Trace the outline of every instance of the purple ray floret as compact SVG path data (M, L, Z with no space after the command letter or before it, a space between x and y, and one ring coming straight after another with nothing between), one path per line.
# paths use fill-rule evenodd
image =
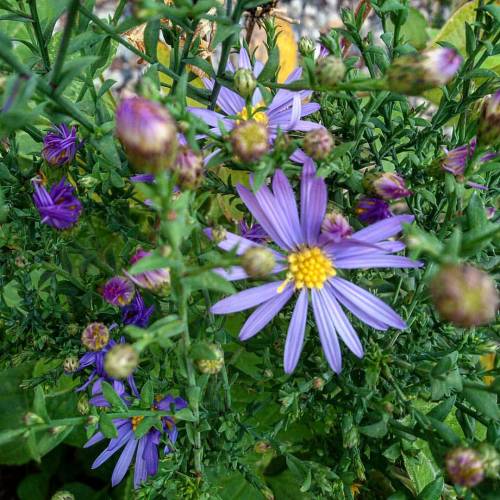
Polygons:
M403 224L413 222L413 216L405 215L389 217L338 241L320 237L327 204L327 191L325 181L317 176L313 160L306 160L302 171L300 212L297 206L293 190L283 171L276 171L272 183L272 191L265 185L254 193L242 186L238 186L238 193L254 218L281 251L272 250L277 261L272 276L286 270L285 278L239 292L216 303L211 310L213 314L230 314L256 307L240 331L240 340L247 340L264 328L298 292L298 297L289 327L285 345L284 366L286 374L294 371L302 351L307 313L311 303L322 347L330 367L337 373L341 372L342 360L339 338L358 357L363 357L363 347L343 308L375 329L384 330L391 328L406 329L405 321L384 302L369 292L338 276L337 270L380 267L393 268L418 268L422 263L394 254L404 248L403 242L387 240L401 232ZM227 251L235 249L240 256L248 248L263 245L228 232L226 238L217 245ZM248 278L240 266L219 273L233 280ZM206 230L206 234L211 238L211 230Z

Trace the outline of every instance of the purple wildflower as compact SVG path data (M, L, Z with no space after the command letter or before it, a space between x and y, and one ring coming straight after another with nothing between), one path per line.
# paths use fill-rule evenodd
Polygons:
M127 278L119 276L115 276L107 281L102 290L102 295L105 301L114 306L122 307L130 303L134 296L135 290L132 282Z
M133 275L127 272L125 274L139 287L151 290L156 290L165 285L170 285L170 273L168 268L160 268ZM134 255L130 260L130 264L134 264L144 258L152 255L153 253L138 249Z
M375 268L380 267L415 268L422 264L405 257L390 255L404 248L404 243L386 240L401 231L403 223L412 222L413 216L392 217L355 233L349 238L337 243L321 243L320 232L327 205L327 189L324 180L316 175L314 163L310 161L305 163L302 174L301 189L300 218L291 184L281 170L276 171L272 184L273 192L265 185L254 194L239 184L237 189L241 198L252 214L283 252L271 249L277 262L271 275L286 271L286 278L242 291L215 304L210 311L215 314L230 314L258 306L242 327L238 338L244 341L254 336L270 322L298 291L298 296L285 342L284 367L286 373L291 373L296 367L303 345L309 297L310 296L322 346L329 365L337 373L341 371L342 360L338 336L344 341L352 352L359 357L363 357L363 347L341 306L345 307L365 323L379 330L385 330L389 327L404 329L406 325L402 318L382 301L363 289L337 276L337 269ZM226 238L217 245L228 252L236 248L237 255L243 255L250 247L261 246L227 231ZM241 267L234 267L227 271L217 270L230 281L245 279L247 275ZM206 233L210 238L211 230L207 228Z
M473 449L469 448L455 448L448 453L446 457L446 468L449 476L453 483L468 487L473 487L480 483L484 477L484 465L479 453Z
M217 103L222 113L195 107L187 108L194 114L202 119L210 126L213 133L220 135L219 124L220 121L227 130L231 130L240 122L252 119L267 126L271 142L276 138L278 130L285 131L307 131L323 127L319 124L301 119L319 110L320 105L316 103L302 103L312 95L312 91L303 91L295 92L281 88L274 97L268 106L264 103L262 94L257 87L252 95L250 110L246 106L245 99L234 91L222 87L217 98ZM239 53L239 68L252 69L256 78L263 69L263 64L257 60L253 69L247 51L243 47ZM297 68L289 76L285 83L290 83L300 78L302 72L302 68ZM212 90L214 84L213 80L203 79L204 84L207 89ZM231 73L236 72L230 62L227 67L227 71Z
M245 239L258 243L262 243L270 239L269 237L260 224L256 223L249 226L244 220L241 220L238 225L240 234Z
M97 458L92 465L92 469L99 467L118 451L122 451L113 471L111 479L112 486L116 486L125 476L135 455L134 487L137 488L151 476L155 475L158 471L159 457L158 449L163 434L167 435L168 441L164 448L164 454L172 452L172 445L177 441L178 431L173 417L165 416L161 417L162 431L155 427L151 427L146 434L139 438L136 437L135 432L138 426L143 420L144 416L135 416L130 418L113 419L113 423L117 432L117 437L110 440L108 446ZM177 411L187 407L186 401L179 397L168 396L154 403L153 409L161 411ZM87 448L105 439L103 432L98 432L83 446Z
M72 162L78 149L82 147L83 142L77 140L76 131L76 127L74 126L69 129L65 123L53 127L52 131L47 133L44 138L44 147L42 151L42 154L45 160L50 164L56 166L60 166Z
M122 308L122 320L125 325L134 325L138 327L145 328L148 326L151 314L154 312L154 306L146 307L142 295L137 291L131 303Z
M445 85L453 78L459 69L462 63L462 58L455 49L444 47L439 47L427 50L422 53L423 57L422 66L436 82L436 85Z
M326 215L321 226L321 234L320 239L325 242L337 243L346 238L352 236L352 228L347 219L339 212L333 212Z
M404 178L398 174L391 172L386 172L379 175L373 180L372 185L373 191L380 197L385 200L397 200L411 195L411 191L406 187Z
M101 393L101 382L104 381L115 384L124 393L125 390L121 381L115 380L107 374L104 368L104 364L106 353L114 346L118 343L112 338L107 345L99 351L87 352L80 358L78 372L89 367L93 368L87 380L83 385L76 389L77 392L84 391L91 383L93 397L90 402L96 406L109 406ZM137 397L140 397L132 374L127 379L128 384L133 394ZM119 343L124 344L126 339L121 336Z
M355 212L363 223L372 224L379 221L392 217L389 204L384 200L377 198L366 198L366 197L359 200L355 208Z
M73 195L74 187L63 177L60 182L53 185L49 192L38 180L34 181L34 190L33 199L36 207L42 217L41 222L60 230L66 229L72 226L77 222L82 211L82 203Z

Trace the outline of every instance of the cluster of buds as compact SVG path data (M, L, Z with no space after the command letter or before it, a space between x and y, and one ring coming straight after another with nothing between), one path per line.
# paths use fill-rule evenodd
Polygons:
M430 289L434 305L443 319L461 327L471 327L486 324L493 320L496 314L498 306L498 294L494 282L488 274L474 266L463 264L444 265L432 280Z
M346 71L345 65L341 59L332 55L319 58L316 63L315 72L315 76L318 83L321 87L332 88L338 83L344 79Z
M276 262L274 255L269 249L262 247L255 246L246 250L241 259L241 265L249 277L256 278L263 277L271 273L275 266Z
M237 125L231 132L230 139L235 156L241 161L247 163L253 163L258 161L269 149L269 137L267 127L262 123L252 120L246 120Z
M453 49L440 47L427 50L421 53L417 53L407 54L396 59L387 72L387 80L390 90L407 95L420 95L425 91L434 88L444 86L454 77L459 69L462 62L461 56Z
M111 377L119 380L127 378L135 369L138 365L139 361L139 356L136 350L129 344L124 343L114 345L106 354L104 364L105 372Z
M314 160L322 160L328 157L332 150L334 145L334 141L332 136L327 129L321 127L307 132L304 137L302 146L305 153Z

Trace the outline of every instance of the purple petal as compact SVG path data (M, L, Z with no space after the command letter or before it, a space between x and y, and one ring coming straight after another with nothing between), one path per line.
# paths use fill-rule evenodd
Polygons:
M255 335L267 325L279 312L286 304L293 294L294 288L292 285L288 284L282 292L275 297L262 304L250 315L240 331L239 337L242 341L247 340Z
M328 309L328 307L325 303L320 290L316 289L312 289L311 293L312 297L312 302L314 315L318 328L320 339L325 356L331 369L336 373L340 373L342 366L342 359L339 342L335 330L334 324Z
M245 290L221 300L211 307L211 312L214 314L229 314L251 308L261 304L277 296L280 283L277 281Z
M220 91L219 95L217 99L217 103L222 110L228 115L237 115L245 106L245 101L240 95L229 89L222 87Z
M324 128L321 124L310 121L300 120L298 120L294 125L293 130L298 131L307 132L313 130Z
M348 281L338 277L335 277L329 281L334 290L340 294L341 300L348 309L351 309L347 303L349 301L355 304L360 309L364 310L366 314L375 319L377 323L384 323L398 329L405 329L407 326L403 319L390 307L383 301L364 289ZM357 315L356 311L352 309L352 312Z
M413 260L406 257L401 256L378 254L373 255L359 256L351 256L353 257L346 256L335 260L335 267L342 269L373 268L381 267L406 268L418 268L423 266L422 262Z
M388 238L393 236L402 231L402 224L413 222L415 216L409 215L401 215L388 218L375 223L353 234L351 238L358 240L373 243L377 243Z
M317 103L308 103L302 105L301 116L302 117L307 116L320 110L321 106Z
M187 108L191 113L195 115L204 121L210 126L218 129L219 122L222 122L228 130L232 129L234 126L234 121L227 119L221 114L214 111L200 108L192 107Z
M303 165L301 185L301 226L307 243L313 246L317 242L326 210L327 200L327 192L326 185L323 179L316 176L316 169L313 161L309 159Z
M123 478L127 472L137 447L138 441L134 438L129 441L126 445L117 462L113 472L111 480L112 486L116 486Z
M146 462L143 456L144 452L145 444L147 440L147 435L141 438L138 445L136 457L134 476L134 488L138 488L142 482L144 482L147 478Z
M252 69L252 68L248 52L245 48L241 48L239 54L239 61L238 66L239 68L248 69Z
M100 432L98 432L93 436L85 443L83 447L86 448L87 448L103 440L106 437Z
M117 438L111 440L107 448L98 456L94 462L91 467L93 469L97 468L110 458L114 454L125 445L126 442L134 437L132 428L130 425L130 429L126 432L124 431L122 435Z
M285 373L292 373L297 365L303 346L304 337L308 306L308 292L305 287L300 293L292 315L286 339L284 353L284 367Z

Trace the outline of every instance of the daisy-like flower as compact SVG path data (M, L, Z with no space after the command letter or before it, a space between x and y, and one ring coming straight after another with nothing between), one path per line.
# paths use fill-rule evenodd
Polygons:
M92 383L92 389L93 399L90 401L96 406L106 406L107 402L103 398L101 394L101 382L105 381L116 384L118 388L124 389L122 382L114 379L107 374L104 367L105 357L108 351L114 346L118 344L113 338L103 348L97 351L87 352L80 358L79 363L78 372L87 368L93 368L85 383L80 387L76 389L76 392L84 391ZM137 397L140 397L132 374L127 378L127 382L133 394ZM124 344L126 339L121 336L119 343Z
M122 307L131 303L135 293L134 285L129 279L119 276L115 276L106 282L102 290L102 295L105 301L114 306Z
M42 218L41 222L60 230L66 229L74 225L78 220L82 211L82 203L73 195L74 187L63 177L60 182L53 185L48 192L38 179L33 182L34 188L33 201Z
M131 303L122 308L122 320L125 325L133 325L138 327L145 328L148 326L151 314L154 312L154 306L146 307L142 295L137 291Z
M473 155L476 148L477 142L476 138L473 138L470 143L455 148L451 150L445 149L446 156L441 163L443 169L457 177L463 176L465 172L467 164ZM483 155L479 160L482 163L488 162L498 156L497 153L491 152ZM467 185L474 188L484 190L488 187L471 181L467 181Z
M134 282L139 287L151 290L156 290L166 285L170 285L170 273L168 268L160 268L158 269L150 270L145 272L133 275L127 272L125 272L128 278ZM139 248L130 260L130 264L133 265L144 258L152 255L152 253Z
M83 142L79 141L76 134L76 127L74 126L69 129L65 123L53 127L52 131L47 133L44 138L44 147L42 151L42 154L45 160L50 164L56 166L60 166L72 162L79 148L82 148Z
M174 418L169 416L161 417L161 431L156 427L152 427L140 438L136 437L135 432L139 424L144 420L144 416L135 416L130 418L113 419L113 423L117 432L117 437L110 440L108 446L97 458L92 465L92 469L99 467L119 451L122 450L119 458L114 468L111 479L112 486L119 484L126 474L135 455L134 487L137 488L151 476L157 474L159 461L159 447L162 437L166 434L168 441L164 448L164 454L172 452L172 445L177 441L178 433ZM175 412L188 406L184 399L167 395L166 397L155 402L153 406L154 410ZM105 439L103 432L98 432L83 446L87 448Z
M390 327L405 329L406 325L402 318L380 299L338 275L338 270L364 268L416 268L421 264L405 257L392 254L405 248L403 243L386 239L401 231L403 223L412 222L413 216L399 216L380 222L353 234L351 238L335 243L320 241L320 232L327 205L327 189L324 180L316 175L314 163L310 161L304 164L301 182L300 218L291 184L281 170L276 171L272 184L273 192L265 185L254 194L242 186L238 186L239 195L254 217L282 251L273 250L277 263L271 275L286 271L286 278L237 293L216 303L211 310L213 314L228 314L256 307L243 326L239 335L240 340L248 340L265 327L294 296L298 294L287 335L284 354L284 367L286 374L294 371L302 350L308 307L310 299L324 353L331 368L339 374L342 364L339 336L356 356L363 357L363 346L341 306L343 306L365 323L379 330L385 330ZM226 239L217 245L227 251L235 249L240 256L249 248L258 244L228 232ZM218 271L229 280L239 280L247 277L242 267L235 267L228 271Z
M217 98L217 102L220 112L194 107L188 107L189 111L202 119L210 126L213 133L220 135L219 122L223 124L226 130L231 130L239 123L251 119L267 126L271 142L276 138L278 130L287 131L307 131L322 127L322 125L312 122L301 119L319 110L320 106L316 103L304 103L311 95L313 91L300 91L296 92L280 88L268 106L264 101L261 92L257 87L251 98L251 105L247 107L244 98L232 90L222 87ZM258 60L253 68L247 51L243 47L239 53L239 68L249 69L253 71L256 79L264 67ZM290 83L300 78L302 69L297 67L289 76L285 83ZM202 79L206 89L212 90L215 82L209 79ZM235 72L232 64L228 62L227 71L231 73Z

